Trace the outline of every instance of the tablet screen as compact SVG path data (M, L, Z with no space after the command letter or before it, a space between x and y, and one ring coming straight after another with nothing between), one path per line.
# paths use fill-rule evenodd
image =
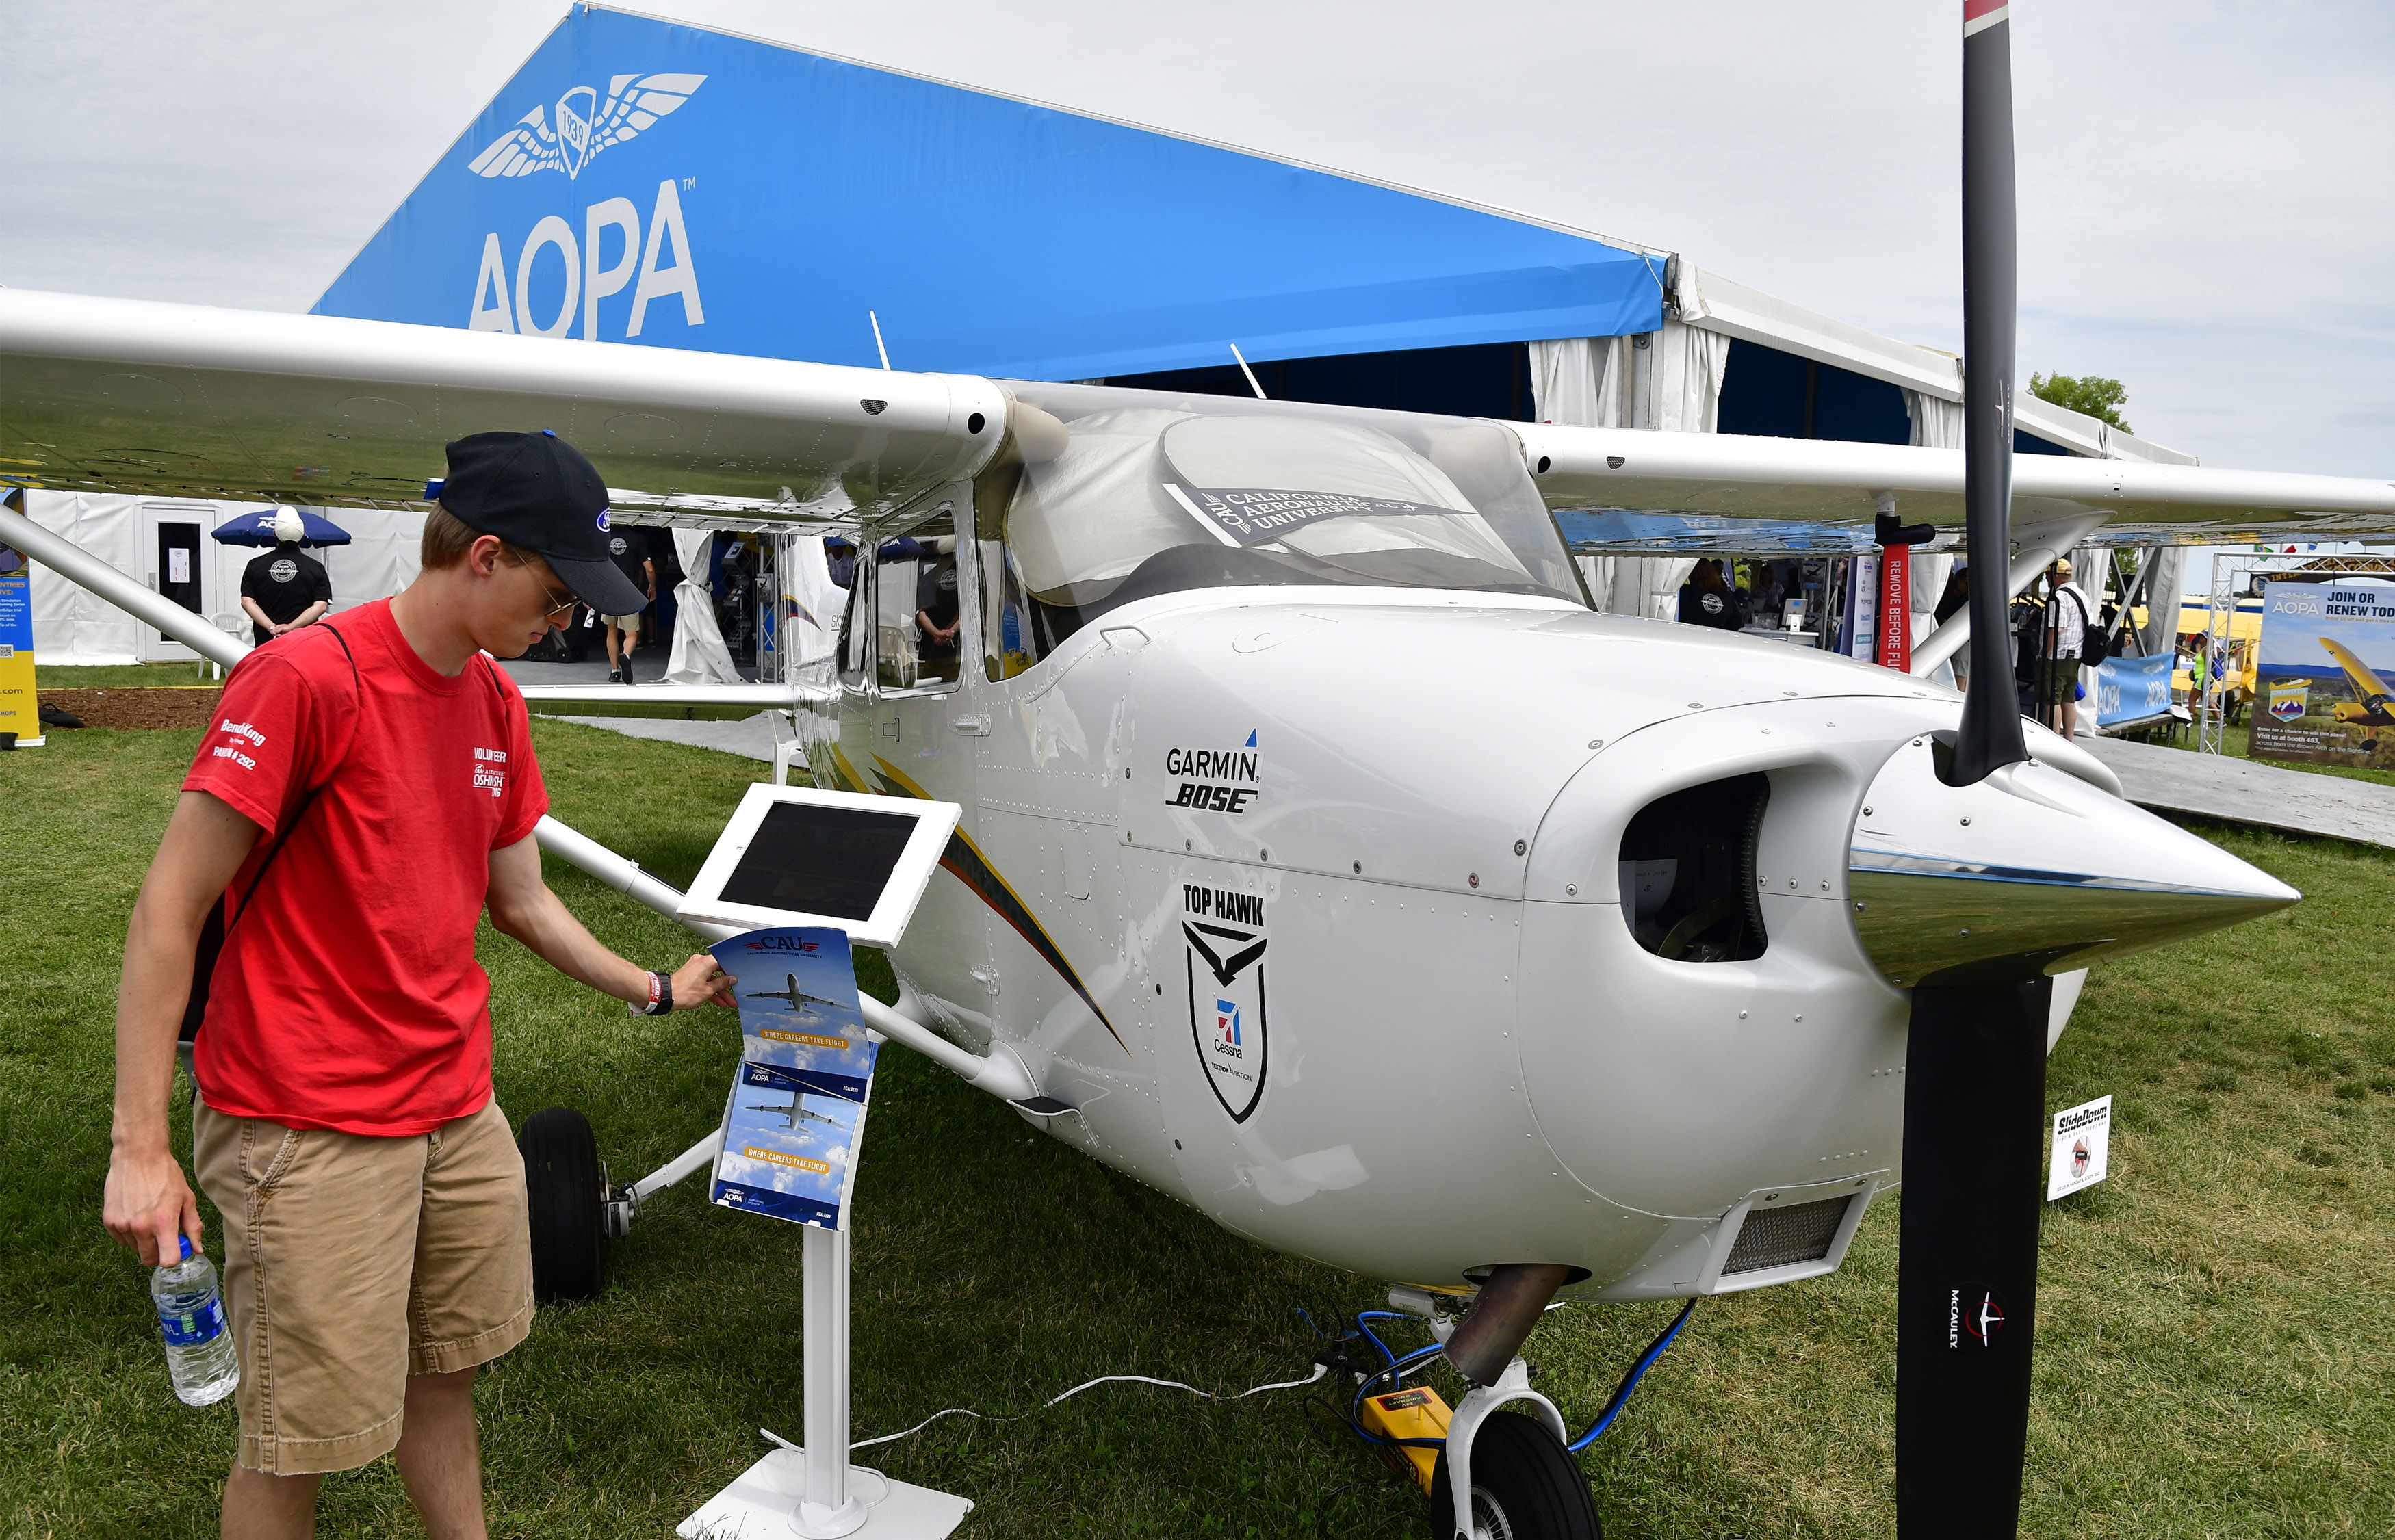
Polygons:
M794 802L777 802L769 807L720 893L721 902L756 908L792 911L861 922L870 917L919 821L911 816Z

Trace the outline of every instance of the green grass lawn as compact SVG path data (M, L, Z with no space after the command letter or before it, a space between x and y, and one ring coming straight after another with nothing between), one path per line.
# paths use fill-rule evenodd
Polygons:
M2391 785L2395 785L2395 771L2365 766L2320 765L2265 758L2256 762L2287 769ZM2250 720L2222 724L2222 751L2225 756L2240 758L2250 757L2251 725ZM2194 734L2191 728L2177 746L2190 749L2194 748Z
M2052 1063L2050 1106L2116 1094L2112 1179L2047 1210L2025 1534L2047 1536L2361 1536L2395 1533L2395 1001L2385 968L2395 853L2214 830L2209 836L2310 895L2283 915L2099 969ZM195 1413L172 1401L139 1267L97 1224L107 1148L112 999L124 920L198 734L83 731L0 761L0 900L10 966L0 1032L0 1536L208 1533L234 1425L230 1402ZM1098 1374L1139 1372L1227 1390L1302 1374L1316 1341L1303 1320L1379 1304L1375 1283L1257 1250L1162 1196L1040 1138L1003 1107L902 1050L887 1056L857 1188L853 1345L856 1436L893 1431L947 1405L1012 1413ZM800 1434L799 1231L704 1204L694 1183L652 1203L594 1302L555 1309L479 1385L494 1533L548 1536L662 1534L764 1450L757 1427ZM1618 1426L1582 1457L1613 1537L1892 1535L1892 1293L1899 1196L1877 1205L1837 1276L1703 1303ZM1352 1441L1324 1438L1302 1391L1223 1405L1149 1388L1108 1387L1009 1426L952 1419L870 1458L892 1475L973 1498L964 1535L1428 1536L1424 1507ZM618 1178L647 1170L702 1134L720 1112L736 1046L728 1016L635 1020L486 931L482 954L495 980L498 1094L515 1122L554 1102L586 1109ZM545 721L534 729L559 816L670 879L686 882L757 766L706 752ZM1599 1408L1624 1363L1673 1313L1661 1305L1557 1311L1530 1344L1541 1384L1578 1423ZM642 960L686 954L687 932L552 862L550 880L607 942ZM325 1482L321 1534L419 1533L389 1461Z

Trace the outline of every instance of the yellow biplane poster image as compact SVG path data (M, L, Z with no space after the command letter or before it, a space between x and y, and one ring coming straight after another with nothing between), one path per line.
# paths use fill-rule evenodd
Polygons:
M2257 706L2249 744L2253 757L2326 764L2395 768L2395 578L2342 576L2323 581L2274 581L2266 585L2257 672Z

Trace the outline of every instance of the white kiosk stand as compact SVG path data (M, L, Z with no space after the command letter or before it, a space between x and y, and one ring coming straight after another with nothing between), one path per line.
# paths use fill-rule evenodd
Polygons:
M753 929L787 926L828 926L847 930L854 942L884 948L895 946L961 813L957 806L763 784L751 786L680 908L684 920ZM850 1462L850 1235L843 1231L810 1225L803 1233L802 1316L803 1445L771 1451L677 1528L683 1540L780 1540L790 1535L825 1540L858 1534L868 1540L945 1540L974 1506L967 1499L893 1481Z

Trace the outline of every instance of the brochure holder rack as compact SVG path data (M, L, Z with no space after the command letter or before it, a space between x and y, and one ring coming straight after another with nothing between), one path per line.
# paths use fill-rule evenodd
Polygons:
M676 1529L684 1540L778 1540L794 1534L805 1540L837 1540L853 1534L871 1540L944 1540L974 1507L968 1499L894 1481L851 1462L851 1236L840 1227L810 1224L803 1231L802 1362L803 1441L766 1454ZM932 825L928 860L915 847L926 840L909 837L890 846L894 858L878 872L880 892L853 902L894 940L920 896L932 863L959 814L953 805L913 802L897 809ZM716 894L758 853L760 822L775 805L797 804L842 810L888 802L799 788L757 787L709 860L709 899L701 899L695 884L692 908L728 902ZM718 924L733 918L768 924L827 924L822 912L764 913L752 908L736 915L705 915Z

